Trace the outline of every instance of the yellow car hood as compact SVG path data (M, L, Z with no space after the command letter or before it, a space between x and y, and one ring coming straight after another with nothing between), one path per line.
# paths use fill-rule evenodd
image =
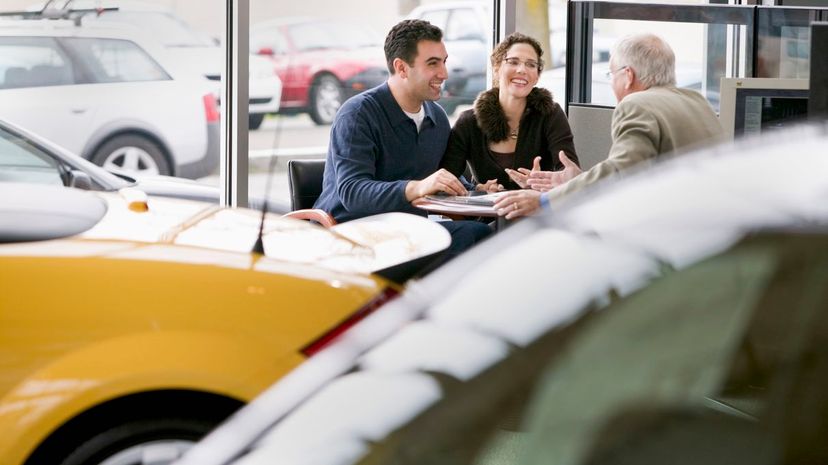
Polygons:
M26 243L4 250L5 255L17 250L28 255L73 256L117 255L126 258L202 263L206 261L229 266L248 267L254 256L249 254L257 238L262 212L239 208L230 208L179 199L147 198L140 191L125 189L116 194L97 193L106 203L107 211L103 218L91 229L71 238L72 245L66 247L65 240ZM311 223L267 214L264 226L265 261L310 265L348 274L367 274L444 250L450 243L450 236L444 228L422 217L401 213L388 213L345 223L326 229Z

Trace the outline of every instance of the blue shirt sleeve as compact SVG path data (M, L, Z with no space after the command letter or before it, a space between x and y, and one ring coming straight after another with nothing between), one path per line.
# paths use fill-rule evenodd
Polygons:
M332 159L334 163L337 182L337 193L344 208L354 215L366 215L410 209L411 207L405 196L405 188L409 180L382 181L377 179L376 169L381 150L363 113L359 111L352 111L349 117L340 117L332 130L331 139Z
M540 195L539 201L541 209L542 210L551 210L550 198L545 192Z

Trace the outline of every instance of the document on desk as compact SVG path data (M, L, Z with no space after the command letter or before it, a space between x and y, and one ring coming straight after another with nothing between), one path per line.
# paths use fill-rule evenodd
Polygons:
M464 196L454 196L446 194L440 194L428 195L413 202L414 206L433 212L444 214L472 215L479 216L496 217L497 215L493 207L496 200L505 193L502 192L490 194L479 194Z
M468 195L462 196L458 196L440 193L436 194L426 195L425 198L431 202L451 206L462 205L466 205L490 207L494 205L498 198L502 196L505 192L501 192L486 194L487 193L480 194L473 192Z

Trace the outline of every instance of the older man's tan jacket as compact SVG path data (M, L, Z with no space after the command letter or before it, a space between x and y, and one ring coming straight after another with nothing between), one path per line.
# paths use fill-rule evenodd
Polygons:
M723 136L723 131L716 115L706 99L695 91L670 87L654 87L647 90L628 94L614 109L611 129L613 141L607 159L564 184L550 191L548 195L553 205L559 198L580 190L603 178L614 175L633 166L650 161L660 155L695 145L707 144L720 140Z

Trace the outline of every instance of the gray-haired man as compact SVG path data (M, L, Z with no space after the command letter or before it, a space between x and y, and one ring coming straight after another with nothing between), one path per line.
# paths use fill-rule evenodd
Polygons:
M529 184L532 190L523 190L505 195L495 206L501 214L510 219L531 213L589 185L639 164L650 161L660 155L694 145L713 142L722 138L722 129L714 112L705 98L695 91L677 88L675 84L675 54L664 40L653 34L639 34L624 38L616 44L611 55L609 72L612 88L619 103L614 110L611 129L613 142L606 160L583 172L563 154L559 154L565 170L555 172L536 171L529 174Z

